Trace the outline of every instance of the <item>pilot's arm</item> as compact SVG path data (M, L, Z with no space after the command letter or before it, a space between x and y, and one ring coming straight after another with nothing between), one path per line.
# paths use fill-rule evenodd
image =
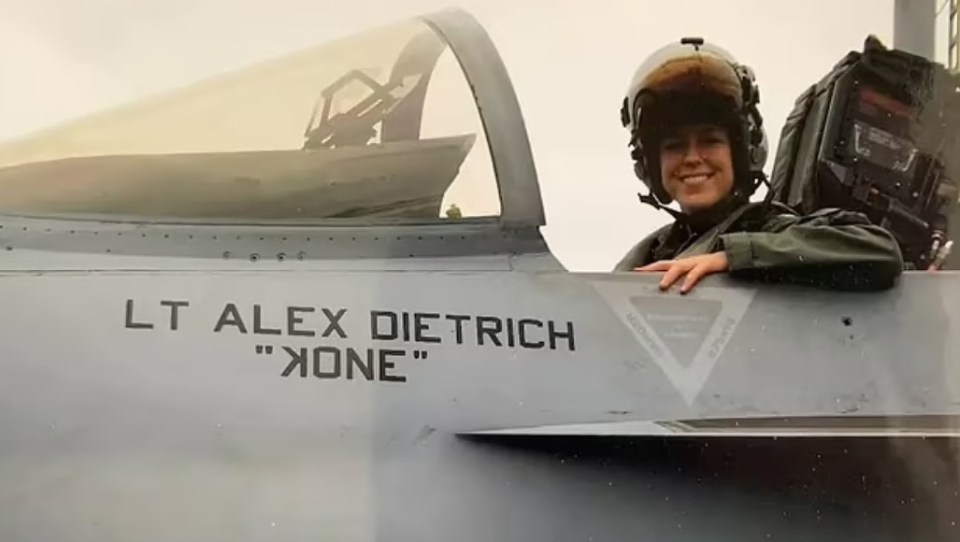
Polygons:
M770 217L759 231L721 234L719 249L725 252L729 263L730 276L764 281L792 283L847 290L879 290L891 287L903 270L903 259L898 243L886 229L871 224L863 214L837 209L824 209L807 216L784 213Z

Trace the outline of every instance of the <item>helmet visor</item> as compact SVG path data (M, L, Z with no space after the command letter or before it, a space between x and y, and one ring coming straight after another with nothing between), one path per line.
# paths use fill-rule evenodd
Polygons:
M737 107L743 107L742 94L743 90L737 73L730 63L722 56L722 52L704 46L697 50L689 46L671 46L660 50L649 59L646 69L641 69L638 74L638 89L655 95L674 94L716 94L730 100Z

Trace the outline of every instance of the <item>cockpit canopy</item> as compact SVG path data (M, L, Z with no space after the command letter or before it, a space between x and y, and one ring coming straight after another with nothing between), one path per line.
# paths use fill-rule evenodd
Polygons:
M80 119L33 136L0 145L0 213L181 222L325 222L343 220L421 222L481 219L542 223L542 212L527 138L513 91L496 51L478 25L464 12L449 11L380 29L215 78L144 101Z

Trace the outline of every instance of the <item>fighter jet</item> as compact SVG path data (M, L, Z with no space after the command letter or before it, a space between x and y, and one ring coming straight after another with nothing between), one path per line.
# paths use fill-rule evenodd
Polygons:
M948 539L958 510L953 445L960 405L960 319L954 318L960 283L954 273L908 273L887 292L843 293L711 279L686 296L660 292L655 275L566 271L539 233L546 220L522 112L504 64L484 29L466 12L446 9L77 120L0 146L0 409L0 540L539 540L891 539L907 534ZM920 459L901 480L894 473L907 452Z

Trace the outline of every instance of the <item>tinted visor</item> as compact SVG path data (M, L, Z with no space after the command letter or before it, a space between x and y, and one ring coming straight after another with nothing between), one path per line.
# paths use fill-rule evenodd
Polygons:
M673 44L662 48L651 55L635 74L633 88L639 89L639 99L634 109L648 105L646 97L663 97L674 94L683 94L697 96L713 94L727 98L735 109L743 107L741 80L728 59L730 55L715 46L705 45L695 48L689 45Z

